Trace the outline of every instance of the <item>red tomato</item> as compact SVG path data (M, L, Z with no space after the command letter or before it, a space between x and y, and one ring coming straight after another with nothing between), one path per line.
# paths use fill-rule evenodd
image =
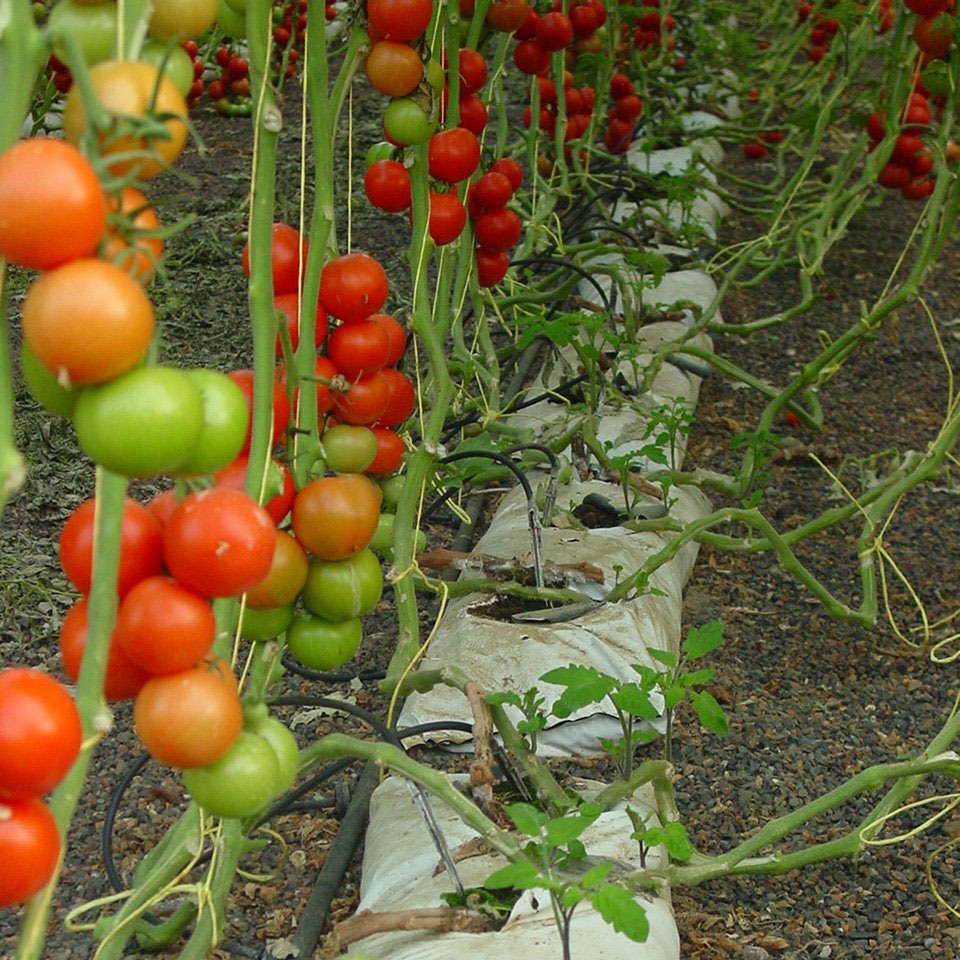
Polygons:
M260 581L269 570L275 543L275 526L267 513L243 492L226 487L215 488L188 494L175 509L164 530L164 555L167 567L175 578L188 587L208 597L239 595Z
M400 212L407 209L411 202L411 186L409 173L403 164L395 160L383 159L374 162L367 169L364 181L365 192L372 205L385 212Z
M46 270L75 259L94 255L106 223L107 201L95 170L76 148L62 140L44 137L19 141L0 155L0 244L0 255L15 264L33 269Z
M381 494L379 488L365 476L358 474L341 474L312 480L298 492L294 504L292 516L293 529L299 542L317 558L323 560L342 560L366 547L376 530L380 511Z
M275 379L273 386L273 419L272 432L274 446L282 441L286 432L288 422L290 418L290 402L283 384ZM240 387L244 394L248 406L252 411L253 403L253 389L254 373L251 369L234 370L227 375ZM247 433L247 437L243 450L249 450L252 426L252 421Z
M536 26L536 37L540 44L547 50L552 52L561 50L572 43L574 32L570 18L561 12L551 11L539 17Z
M10 668L0 672L0 803L4 797L22 798L43 795L55 787L67 773L79 753L82 737L81 723L73 700L62 685L42 671L25 668Z
M103 693L106 700L113 702L132 699L151 675L131 661L118 645L115 630L110 638ZM77 682L88 635L88 600L84 597L77 601L66 614L59 636L59 646L64 673L73 682Z
M352 383L361 377L371 375L385 366L389 359L391 343L387 331L380 324L368 318L344 323L334 328L330 335L326 351L328 357L343 376Z
M919 49L932 58L944 57L949 51L952 40L952 34L950 25L939 21L937 17L919 17L914 25L913 32L914 39Z
M522 167L517 161L510 158L500 158L493 163L490 168L490 172L501 173L511 182L514 192L522 185L523 176Z
M389 388L382 369L371 375L363 377L349 384L348 391L334 393L334 408L338 417L344 422L355 425L367 425L376 421L383 415L389 401Z
M243 724L243 712L232 673L216 663L169 675L153 677L144 686L135 699L133 714L135 730L146 750L159 762L178 768L189 768L208 765L227 751L241 731Z
M306 260L308 244L306 239L300 240L299 232L295 228L283 223L274 223L272 230L272 274L274 295L289 293L296 293L299 288L299 280L300 262ZM249 253L249 242L243 247L242 260L243 271L249 279L250 274Z
M517 44L513 52L513 61L519 71L528 75L536 75L547 69L550 63L550 52L536 39L527 39Z
M285 322L293 351L297 349L299 342L298 318L300 299L297 293L277 294L274 299L274 308L280 316L280 323ZM322 305L318 303L314 323L314 344L318 349L325 342L328 330L328 320ZM282 355L282 341L278 332L275 351L278 358Z
M489 287L499 284L503 279L509 267L509 259L505 252L493 251L478 247L476 251L477 269L477 278L480 286Z
M368 22L374 36L402 42L414 41L424 32L431 20L433 8L432 0L368 0L367 7Z
M527 0L495 0L488 9L486 16L486 23L494 30L502 32L513 32L525 23L530 9Z
M0 861L5 865L0 874L0 909L24 902L44 887L54 875L60 854L60 837L56 822L45 805L33 797L20 800L0 800Z
M319 356L316 361L314 374L317 379L316 393L317 399L318 416L322 417L333 408L335 400L335 392L330 389L329 384L338 375L338 371L333 363L326 356Z
M428 146L428 166L430 176L449 183L457 183L470 177L477 168L480 160L480 146L476 135L463 127L456 127L436 133L430 138Z
M487 210L498 210L505 206L513 194L514 189L510 181L503 173L492 171L480 176L475 185L475 193L477 201Z
M466 210L457 196L452 193L440 193L431 191L429 198L430 205L429 212L428 231L431 238L437 246L444 246L456 240L462 232L466 224L467 218Z
M277 526L288 514L294 498L294 482L289 470L283 462L273 458L268 466L264 494L267 498L262 507ZM243 452L232 462L214 475L216 485L243 491L249 462L249 455Z
M372 315L368 318L381 326L387 332L390 347L386 366L394 366L402 357L405 350L407 335L405 329L395 318L387 314L380 313Z
M389 395L387 406L377 423L380 427L395 427L404 422L412 413L416 404L416 397L414 383L403 373L391 368L385 368L382 372L387 382Z
M468 130L478 137L482 134L486 126L488 118L487 109L482 99L476 94L471 94L467 96L461 96L459 103L460 119L460 126Z
M376 476L382 476L397 472L402 464L402 458L406 450L403 440L393 431L385 427L377 426L372 428L377 440L377 453L373 461L367 468L365 473Z
M121 542L117 591L122 598L138 581L160 572L163 565L161 524L147 508L128 496L124 501L121 525ZM85 594L89 592L92 578L95 500L91 497L73 511L62 529L59 540L59 559L65 574L76 589Z
M363 319L379 310L386 300L388 289L387 277L382 267L376 259L364 253L356 252L335 258L324 267L321 276L320 299L327 313L344 321Z
M505 208L490 210L482 212L475 218L474 225L475 238L478 244L485 249L501 251L507 251L519 241L522 230L522 223L518 215L512 210Z
M147 508L151 514L160 524L161 528L165 525L176 506L177 502L177 493L175 488L170 488L154 496L147 504Z
M461 48L458 55L460 90L462 94L469 94L478 93L485 83L488 75L488 67L485 58L478 51L468 48Z
M131 662L152 674L157 675L177 673L195 666L214 644L216 623L209 601L166 576L155 576L142 581L130 591L119 607L115 632L118 644Z

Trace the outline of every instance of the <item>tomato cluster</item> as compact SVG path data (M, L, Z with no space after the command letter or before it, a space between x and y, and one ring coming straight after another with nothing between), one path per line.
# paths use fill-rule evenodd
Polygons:
M642 113L644 105L642 100L636 93L631 78L624 73L618 71L612 75L610 83L610 95L612 104L608 114L608 124L604 139L607 149L612 153L623 153L629 148L639 118Z
M81 721L71 696L56 680L38 670L16 667L0 671L0 863L0 909L23 902L47 884L55 872L60 852L60 836L56 823L41 798L62 780L79 754L82 740Z
M240 112L237 107L251 108L249 72L249 63L245 57L232 53L228 46L221 46L215 51L214 59L221 72L219 77L210 81L207 85L207 93L218 111L234 115Z
M489 169L472 184L468 194L469 217L473 223L478 284L484 287L494 286L501 282L509 266L508 252L519 241L522 231L522 222L517 213L507 208L507 204L522 183L523 175L522 169L517 161L509 158L500 158L493 163Z
M839 30L840 22L837 18L829 16L822 11L816 10L813 4L806 0L798 0L797 7L797 18L799 23L811 22L811 26L806 54L808 60L812 63L819 63L825 55L830 43Z

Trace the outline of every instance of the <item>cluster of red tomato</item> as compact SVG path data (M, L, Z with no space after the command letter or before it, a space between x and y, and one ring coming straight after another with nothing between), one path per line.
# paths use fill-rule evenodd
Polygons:
M522 231L521 217L505 206L522 183L523 173L519 162L509 158L500 158L469 187L467 205L474 232L478 285L485 287L495 286L503 280L509 266L508 252L519 242Z
M206 92L218 110L225 111L227 104L243 101L249 103L250 92L249 65L247 58L232 53L228 46L220 46L214 53L215 62L221 71L219 78L208 81Z
M67 773L80 751L82 739L81 721L71 696L56 680L41 671L20 667L0 670L0 863L0 909L21 903L45 886L55 872L60 853L59 830L42 797L56 786Z
M633 139L633 134L643 109L643 100L636 94L631 78L622 72L614 72L610 82L610 94L612 102L608 115L608 123L604 138L605 145L611 153L625 153Z
M647 49L673 51L675 47L675 39L673 33L675 26L675 21L672 15L668 13L662 15L655 9L659 7L659 0L643 0L643 6L650 8L654 8L645 13L641 14L633 20L631 37L633 45L640 50Z
M815 9L814 5L807 0L798 0L797 7L797 17L799 23L812 22L806 54L808 60L813 63L819 63L823 58L832 39L838 31L840 25L839 20Z
M181 41L180 46L190 59L193 72L193 82L185 96L188 108L192 110L196 108L204 91L204 85L203 76L205 68L203 60L200 56L198 45L195 40L189 39Z

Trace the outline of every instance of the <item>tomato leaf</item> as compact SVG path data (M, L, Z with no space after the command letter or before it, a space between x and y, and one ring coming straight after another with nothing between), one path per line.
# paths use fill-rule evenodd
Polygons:
M604 920L616 930L635 942L641 943L646 941L649 934L649 924L644 909L625 888L611 884L606 884L593 893L588 894L589 900Z

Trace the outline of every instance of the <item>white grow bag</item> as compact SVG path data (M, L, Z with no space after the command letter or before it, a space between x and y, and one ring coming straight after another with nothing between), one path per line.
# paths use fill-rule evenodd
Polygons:
M441 866L437 852L404 779L391 776L374 792L362 866L361 898L358 911L383 912L440 906L440 894L454 890L453 882ZM497 932L436 934L422 931L383 932L363 939L350 948L384 960L530 960L557 960L559 941L547 892L527 891L515 905L505 926ZM661 897L641 898L651 930L647 941L640 945L618 934L586 903L580 903L573 916L571 944L573 957L599 960L678 960L679 938L668 893ZM589 855L620 861L635 868L640 867L638 843L630 838L633 828L621 805L599 817L581 837ZM456 867L465 887L476 887L507 862L499 854L490 853L461 860ZM435 817L451 851L476 836L449 808L435 801L432 806ZM647 816L650 827L659 822L650 802L652 795L648 785L631 798L630 805ZM663 864L665 852L658 847L647 851L647 866ZM598 788L602 785L579 782L580 789Z

